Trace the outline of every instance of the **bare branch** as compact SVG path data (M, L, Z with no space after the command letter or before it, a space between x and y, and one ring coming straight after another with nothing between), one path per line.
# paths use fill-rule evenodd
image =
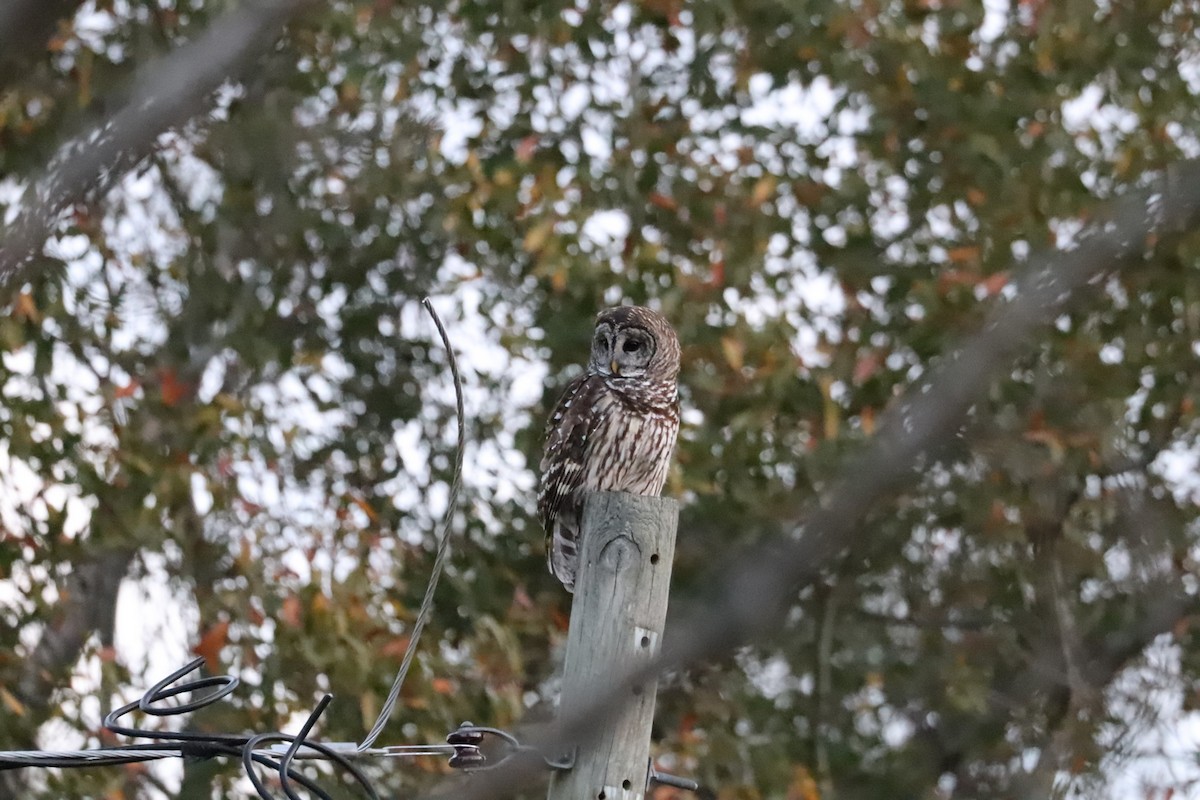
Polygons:
M152 152L160 134L189 120L207 107L211 93L275 41L289 16L302 6L302 0L266 0L242 5L215 21L201 37L140 69L124 107L62 147L45 173L33 183L22 199L23 210L0 241L0 304L6 303L20 286L61 214L70 205L107 192L123 174Z
M18 685L21 701L32 709L40 711L46 707L52 690L58 685L65 671L76 663L83 648L92 633L98 633L102 644L111 645L113 640L114 616L118 590L135 553L131 548L103 550L85 562L75 564L65 583L58 612L49 623L30 656L24 663Z
M803 519L799 535L748 551L711 584L716 587L712 600L678 621L657 662L614 680L596 694L594 704L562 718L553 729L522 738L550 753L561 751L564 743L585 741L599 733L632 684L649 679L665 668L686 666L722 654L738 645L778 630L779 619L797 592L809 584L842 553L859 545L859 526L870 509L919 474L922 461L958 432L974 403L979 401L1032 335L1067 309L1069 302L1114 270L1138 264L1159 239L1186 231L1200 224L1200 160L1179 163L1149 182L1149 187L1113 202L1101 220L1088 228L1071 250L1046 252L1012 269L1018 276L1008 297L993 308L980 332L949 356L883 416L879 434L860 455L849 462L836 486ZM1144 623L1125 640L1102 642L1106 675L1166 624L1178 609L1178 598L1162 593L1159 608L1150 608L1141 618ZM455 789L457 797L506 797L536 774L536 756L488 773L486 783ZM1025 675L1042 685L1045 678L1034 666ZM1094 684L1105 676L1092 675Z

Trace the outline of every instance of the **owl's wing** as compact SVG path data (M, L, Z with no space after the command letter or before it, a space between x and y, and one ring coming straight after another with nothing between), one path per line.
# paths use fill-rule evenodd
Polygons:
M540 465L542 476L538 499L538 516L548 534L566 499L582 486L584 478L584 461L590 435L599 422L596 399L603 387L602 377L584 374L573 380L564 392L547 423L544 454Z

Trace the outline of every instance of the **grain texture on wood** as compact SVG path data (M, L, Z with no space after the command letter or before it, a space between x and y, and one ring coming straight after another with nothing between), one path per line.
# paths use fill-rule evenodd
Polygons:
M583 516L580 564L572 609L564 669L561 710L565 715L591 702L595 688L658 655L666 614L679 508L674 499L598 491L587 496ZM632 687L623 709L615 709L597 724L605 727L594 743L577 751L573 768L553 775L548 800L641 800L645 795L649 758L649 743L656 696L656 683Z

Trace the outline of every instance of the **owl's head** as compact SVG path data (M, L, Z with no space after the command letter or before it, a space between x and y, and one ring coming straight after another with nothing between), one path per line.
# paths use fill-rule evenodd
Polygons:
M622 306L602 311L597 317L592 343L589 372L626 378L641 378L653 381L676 381L680 366L680 348L677 336L666 318L651 309L638 306Z

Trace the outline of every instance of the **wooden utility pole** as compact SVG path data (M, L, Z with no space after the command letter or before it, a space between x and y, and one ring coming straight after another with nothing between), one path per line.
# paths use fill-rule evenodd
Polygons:
M666 614L678 518L678 502L668 498L639 496L613 492L596 492L587 496L583 515L582 544L566 650L560 714L588 705L597 686L601 686L654 657L659 651ZM553 774L547 800L640 800L645 795L648 773L650 736L656 697L656 682L633 687L622 712L600 722L606 728L576 753L573 768Z

